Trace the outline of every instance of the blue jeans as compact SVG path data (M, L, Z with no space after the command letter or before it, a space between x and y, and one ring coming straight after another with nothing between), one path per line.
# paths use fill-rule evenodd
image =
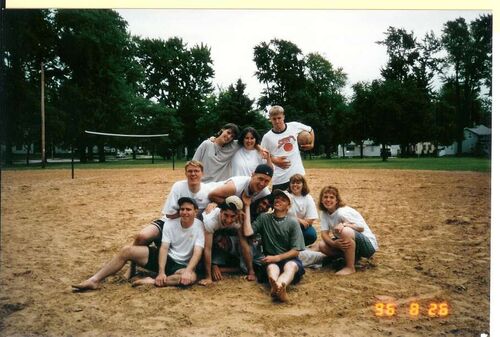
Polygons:
M313 243L317 240L317 233L313 226L311 225L306 229L302 229L302 233L304 238L305 245L307 246Z

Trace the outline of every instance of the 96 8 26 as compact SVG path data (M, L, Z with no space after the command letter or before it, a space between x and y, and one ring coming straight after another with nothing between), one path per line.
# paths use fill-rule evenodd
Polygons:
M381 318L385 317L386 318L396 317L401 315L408 316L412 318L428 317L429 318L444 318L450 316L450 304L446 301L430 301L424 302L412 301L405 304L398 304L395 302L376 302L373 307L374 315Z

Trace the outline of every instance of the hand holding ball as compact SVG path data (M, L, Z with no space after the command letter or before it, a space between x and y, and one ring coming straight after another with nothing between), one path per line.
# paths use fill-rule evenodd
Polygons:
M303 131L299 133L297 137L297 141L300 146L312 144L312 136L309 132L305 131Z

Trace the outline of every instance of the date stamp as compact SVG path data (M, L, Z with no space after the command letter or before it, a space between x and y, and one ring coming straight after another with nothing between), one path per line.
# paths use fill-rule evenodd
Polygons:
M427 301L423 302L415 301L410 301L406 303L398 303L395 301L378 301L373 306L374 316L382 318L391 318L399 316L404 316L412 318L447 318L450 314L450 304L446 301L439 301Z

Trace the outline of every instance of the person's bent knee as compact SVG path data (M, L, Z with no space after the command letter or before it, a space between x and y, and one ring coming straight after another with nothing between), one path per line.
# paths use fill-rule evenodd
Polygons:
M304 241L306 246L308 246L316 242L317 238L317 233L314 231L306 231L304 234Z
M341 233L341 239L355 239L355 231L353 228L349 227L344 227Z
M278 265L273 263L269 264L268 264L266 268L266 269L268 272L274 269L279 269Z
M122 247L119 254L122 257L126 259L130 259L131 256L134 249L134 245L127 245L123 247Z
M296 262L292 261L287 262L284 266L284 269L289 270L293 270L291 271L297 272L299 268Z
M133 244L136 245L148 245L151 241L152 239L148 237L145 233L140 232L134 236L134 240Z

